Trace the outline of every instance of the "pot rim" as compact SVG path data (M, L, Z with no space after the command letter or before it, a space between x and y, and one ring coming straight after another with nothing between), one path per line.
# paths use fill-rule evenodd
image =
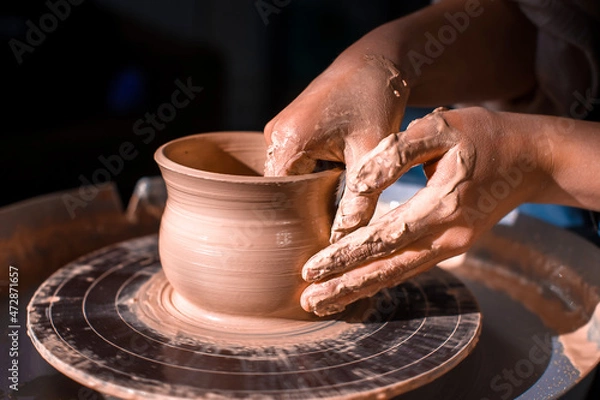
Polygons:
M164 168L173 172L196 178L200 178L214 181L238 183L272 184L289 183L315 180L329 176L339 175L344 171L340 167L312 173L296 175L273 177L238 175L212 172L186 166L176 162L166 156L165 149L174 143L187 141L202 137L226 134L247 135L262 135L262 132L254 131L213 131L211 132L191 134L167 142L161 145L154 153L154 159L160 168Z

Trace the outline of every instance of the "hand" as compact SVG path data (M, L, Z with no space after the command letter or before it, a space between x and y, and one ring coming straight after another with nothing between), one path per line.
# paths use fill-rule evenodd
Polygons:
M381 139L399 130L409 91L399 72L391 62L382 57L373 55L352 55L351 50L341 56L306 88L294 101L266 125L264 133L269 146L265 170L265 176L274 176L309 173L314 170L318 160L324 160L345 163L348 171L352 171L356 162L366 153L377 145ZM332 228L334 240L339 231L344 232L366 222L360 214L354 214L350 220L341 207ZM377 199L366 196L361 198L365 209L374 210Z
M354 173L347 176L347 190L341 206L350 218L369 220L372 215L371 207L362 198L374 199L413 165L423 164L428 180L426 187L404 204L351 233L313 256L303 267L303 278L312 283L301 296L302 307L321 316L340 312L349 304L361 298L372 296L381 289L394 286L445 259L463 252L470 247L480 234L490 228L514 207L529 200L550 182L551 158L545 127L534 123L532 117L506 113L494 113L478 107L451 111L439 109L425 117L410 124L406 131L389 135L359 162Z

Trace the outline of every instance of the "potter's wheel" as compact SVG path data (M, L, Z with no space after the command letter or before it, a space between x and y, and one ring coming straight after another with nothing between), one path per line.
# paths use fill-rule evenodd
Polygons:
M156 234L113 245L90 254L64 267L49 278L34 295L28 308L28 332L39 353L57 369L78 382L107 394L124 398L270 397L275 398L307 398L390 396L411 390L440 377L466 357L475 346L479 334L481 318L474 296L453 274L437 268L373 298L358 303L336 318L310 321L283 321L275 326L262 326L251 320L243 334L236 332L235 327L220 325L218 321L197 321L174 307L178 300L162 274L157 252Z

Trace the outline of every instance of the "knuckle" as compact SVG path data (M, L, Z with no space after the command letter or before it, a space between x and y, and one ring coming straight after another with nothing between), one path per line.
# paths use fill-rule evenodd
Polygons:
M432 112L420 118L415 119L410 122L406 130L422 131L427 132L431 130L436 128L439 120L443 118L443 114L447 111L439 111L437 112ZM398 136L400 140L403 138L401 131Z
M272 124L272 130L274 133L278 132L282 133L286 133L298 131L299 126L301 126L302 121L297 119L296 117L290 117L280 116L270 121Z
M276 144L283 146L288 149L293 149L296 151L300 151L304 149L303 143L305 142L305 136L302 127L302 121L299 121L294 118L289 118L285 119L277 118L269 123L268 127L271 141Z
M480 124L483 121L488 121L492 119L496 113L496 112L480 106L475 106L462 110L455 110L454 114L459 121L463 121L466 123L473 123L473 121L479 121Z
M269 139L270 139L274 126L276 123L276 119L278 118L274 118L265 124L265 125L263 130L266 138Z
M413 119L408 125L406 129L406 130L410 130L416 128L417 128L425 122L423 121L426 121L427 116L423 116L425 117Z
M477 238L477 234L473 229L461 227L449 230L447 235L445 235L444 239L441 244L443 249L445 253L453 255L457 255L466 251L474 244Z

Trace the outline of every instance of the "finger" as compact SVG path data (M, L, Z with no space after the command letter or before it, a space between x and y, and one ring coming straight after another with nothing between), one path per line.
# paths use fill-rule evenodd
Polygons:
M299 117L280 123L276 123L270 133L270 144L267 150L267 158L265 164L265 176L276 176L304 174L314 172L320 167L331 165L339 166L339 163L345 163L345 158L343 153L345 132L342 127L331 130L309 130L305 127L306 121L302 123L298 122Z
M302 276L308 283L324 279L333 275L340 274L369 262L388 256L417 240L423 235L433 233L437 227L431 219L440 213L435 209L446 206L442 204L436 204L436 188L426 187L416 193L409 201L385 214L369 225L360 228L320 251L311 257L305 264L302 271ZM429 226L427 230L422 229L422 226Z
M356 192L346 185L342 194L332 226L330 242L334 243L349 233L360 227L368 224L374 214L380 192L373 192L366 194ZM347 171L347 177L352 176L361 165L361 160L375 148L381 145L381 141L378 141L377 136L367 135L355 135L358 137L368 136L373 141L367 145L364 143L349 145L346 158L348 160Z
M412 123L407 130L389 135L361 160L360 165L354 174L348 176L348 187L355 193L362 194L380 192L396 181L407 171L414 166L438 159L456 144L456 137L453 130L446 123L441 113L437 113Z
M350 270L370 261L390 255L424 236L444 230L447 223L460 214L458 186L468 180L472 174L473 162L469 149L454 147L447 152L438 162L439 173L430 180L425 188L421 189L407 202L385 214L369 225L358 229L322 250L309 259L303 268L303 279L312 282Z
M301 305L306 311L313 312L321 317L342 311L346 306L360 299L370 297L383 289L395 286L427 270L445 260L463 253L474 243L477 238L478 234L472 229L450 221L446 228L417 240L401 252L386 258L377 260L327 280L310 284L301 295Z
M323 282L313 283L305 289L301 296L301 304L302 308L317 315L322 316L330 315L343 311L346 306L360 299L370 297L385 288L393 287L410 278L432 267L441 260L438 252L419 242L423 249L415 245L413 250L408 250L386 259L376 261Z
M357 194L353 192L346 187L343 192L339 203L331 230L330 243L334 244L344 237L348 234L363 226L367 225L370 221L376 209L379 193L373 193L366 195Z
M272 142L271 136L272 134L273 128L277 119L278 118L273 118L266 124L263 130L263 133L265 141L267 145L267 146L271 146Z
M439 113L425 118L418 123L413 123L406 131L392 134L383 139L373 150L365 154L356 169L348 171L346 189L341 199L336 217L332 226L331 243L335 243L347 234L368 223L373 216L380 193L395 182L413 166L437 159L450 149L455 142L454 135Z

